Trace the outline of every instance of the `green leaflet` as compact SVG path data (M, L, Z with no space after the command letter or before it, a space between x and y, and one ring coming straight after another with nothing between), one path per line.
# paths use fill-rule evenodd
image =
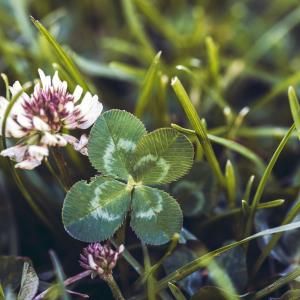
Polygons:
M106 112L98 119L92 129L88 145L90 161L95 168L106 175L110 175L127 181L129 175L130 163L132 155L136 147L138 140L147 132L142 122L130 113L115 109Z
M171 182L186 174L191 167L193 162L193 157L194 153L192 145L188 139L177 131L171 128L163 128L152 132L142 137L137 146L133 170L133 176L136 182L141 182L144 184L163 184Z
M194 152L192 144L183 134L171 128L162 128L148 134L142 122L137 118L128 112L114 109L106 112L98 119L92 128L88 146L89 158L92 165L106 177L95 177L90 183L82 181L76 183L67 194L64 202L62 216L66 231L73 237L79 240L89 242L101 241L111 237L122 224L128 212L131 211L131 226L141 240L149 244L162 244L168 242L174 234L180 232L183 217L180 207L174 198L165 192L145 186L144 184L158 184L169 183L186 174L192 165ZM118 181L117 179L127 182L127 184Z
M132 199L132 203L131 226L140 239L149 244L162 244L169 241L175 233L180 232L182 225L182 212L176 200L167 193L158 189L156 189L144 186L137 186L134 191Z
M101 177L96 177L89 184L83 181L80 181L73 185L66 197L64 202L62 218L66 231L73 237L82 241L91 242L101 241L111 237L114 233L121 225L128 211L130 203L130 191L126 190L126 185L115 180Z

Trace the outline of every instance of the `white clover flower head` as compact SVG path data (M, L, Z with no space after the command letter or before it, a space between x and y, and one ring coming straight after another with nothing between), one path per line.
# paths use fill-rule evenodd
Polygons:
M17 162L15 168L32 169L40 165L44 157L49 155L48 147L63 147L70 143L75 150L87 156L87 146L88 138L84 133L79 140L74 136L63 133L67 130L77 129L87 129L93 124L101 113L103 108L102 104L98 100L98 96L88 92L82 97L83 89L78 84L73 93L68 92L67 82L60 80L57 70L53 77L45 75L43 71L39 69L40 82L35 85L33 93L29 95L23 92L14 105L7 119L5 136L20 139L16 146L3 150L0 155L9 157ZM4 115L9 102L6 98L0 97L0 129L2 128ZM10 89L13 97L23 89L21 85L17 80Z

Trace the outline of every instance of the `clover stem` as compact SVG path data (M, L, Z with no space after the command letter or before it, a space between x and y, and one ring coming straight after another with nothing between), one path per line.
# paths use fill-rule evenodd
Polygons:
M69 173L66 167L66 163L62 155L59 151L55 149L56 150L52 150L52 153L55 163L56 164L62 178L61 181L63 182L65 191L68 191L70 187L69 178L70 178Z
M112 275L108 275L110 276L106 276L105 279L106 282L110 288L113 295L116 300L125 300L125 299L117 283L114 279Z
M68 191L68 190L64 183L61 179L57 174L53 168L48 160L49 159L45 159L45 162L46 166L52 175L56 180L62 189L66 192Z

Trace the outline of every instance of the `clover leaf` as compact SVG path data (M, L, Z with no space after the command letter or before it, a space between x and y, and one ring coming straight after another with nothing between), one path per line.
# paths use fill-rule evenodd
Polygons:
M154 184L165 184L176 180L186 174L192 166L194 153L192 144L184 135L171 128L164 128L148 133L140 120L128 112L114 109L106 112L97 120L91 131L88 148L90 163L103 175L92 178L91 182L80 181L73 185L65 198L62 216L66 231L73 237L82 241L89 242L101 241L111 237L122 224L126 216L130 212L131 219L130 224L133 230L142 241L149 244L162 244L168 242L175 232L179 232L182 226L183 219L180 207L174 198L164 191L145 185Z

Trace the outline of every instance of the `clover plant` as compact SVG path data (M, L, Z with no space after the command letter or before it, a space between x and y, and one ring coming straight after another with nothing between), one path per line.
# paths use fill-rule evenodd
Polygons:
M89 159L91 164L102 174L93 178L89 181L79 181L72 186L65 199L62 213L65 229L71 236L79 240L87 242L102 241L111 237L123 223L127 215L130 214L130 226L139 238L144 242L150 244L162 244L168 242L174 234L180 231L183 221L182 212L179 205L173 197L164 191L151 185L167 184L176 180L186 174L192 166L194 153L192 144L185 135L171 128L162 128L148 133L140 120L131 114L125 111L114 109L106 112L98 118L91 131L88 147Z

